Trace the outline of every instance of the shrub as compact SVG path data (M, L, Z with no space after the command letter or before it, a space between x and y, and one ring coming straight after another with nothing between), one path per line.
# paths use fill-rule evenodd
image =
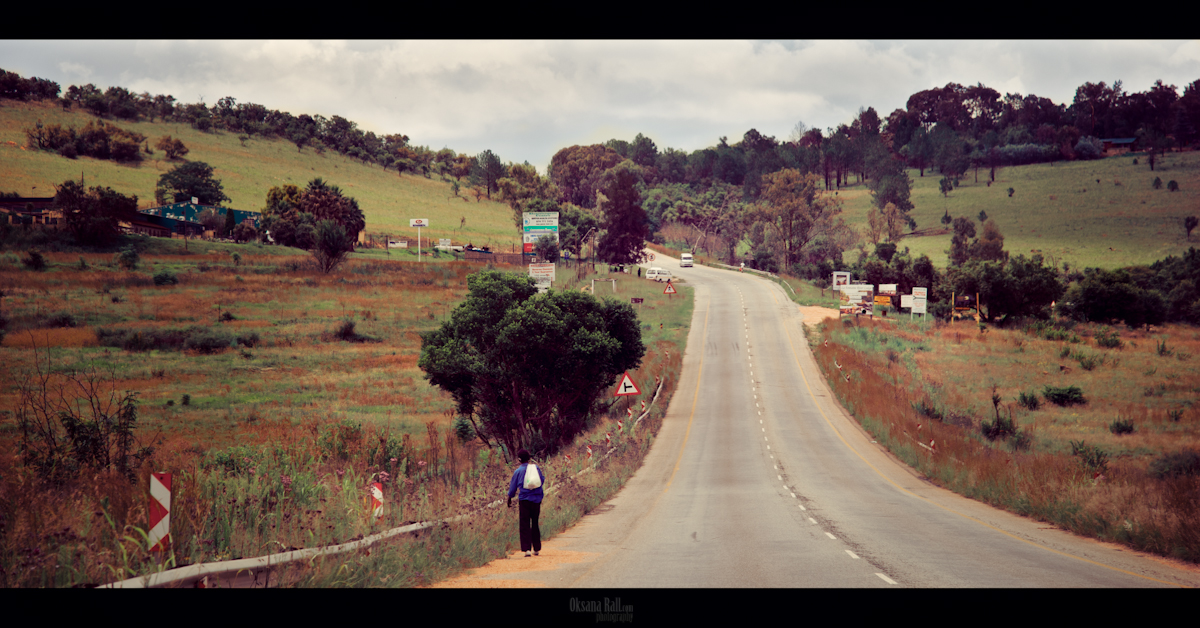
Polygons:
M46 324L51 327L66 328L73 328L78 326L78 320L74 315L68 312L58 312L49 317L46 321Z
M1163 184L1161 178L1155 177L1152 183L1153 189L1161 189Z
M140 257L135 248L131 245L123 248L114 258L114 262L126 270L134 270L140 262Z
M156 286L171 285L175 285L179 282L176 274L168 270L164 269L153 276L153 281Z
M1069 441L1072 448L1072 455L1079 458L1081 465L1090 472L1094 474L1101 474L1107 472L1108 454L1098 447L1089 445L1084 440L1078 441Z
M1067 406L1087 403L1081 390L1078 386L1056 387L1048 385L1044 387L1042 394L1045 399L1050 402L1060 406Z
M935 407L928 399L923 399L916 402L912 402L912 406L916 412L921 415L934 420L941 421L943 420L943 413Z
M54 376L49 365L35 359L36 370L18 384L20 399L16 415L20 437L20 451L25 465L44 477L59 480L75 477L86 471L114 469L133 482L140 464L154 452L153 447L140 447L135 434L137 419L137 392L118 392L116 374L93 369Z
M227 322L232 321L236 319L232 313L228 311L223 311L219 317L219 321L223 322Z
M1157 355L1161 357L1168 357L1173 354L1173 350L1169 349L1165 339L1162 339L1157 343L1156 348Z
M181 401L181 405L185 406L189 406L191 402L191 395L186 393L182 395Z
M1075 353L1074 357L1079 363L1082 368L1087 371L1092 371L1098 366L1102 365L1104 361L1104 356L1100 356L1080 351Z
M26 257L21 259L22 264L28 269L36 271L43 271L46 267L46 263L43 255L37 251L29 251Z
M1015 192L1014 188L1011 187L1007 189L1007 191L1008 197L1012 197Z
M1195 476L1200 475L1200 451L1191 449L1170 453L1163 453L1150 464L1148 471L1152 476L1162 479L1183 476Z
M1174 192L1179 190L1179 184L1174 180L1170 180L1167 185L1169 191Z
M252 332L248 334L239 334L236 338L237 344L250 348L256 347L261 341L259 334L256 332Z
M1122 419L1118 416L1109 426L1109 431L1115 435L1132 434L1135 430L1132 420L1127 419Z
M234 338L227 332L216 329L192 328L184 343L183 348L207 355L217 353L230 346Z
M1123 348L1123 343L1120 338L1119 332L1105 326L1098 329L1095 334L1096 344L1101 347L1108 348Z
M1017 431L1015 423L1010 417L997 416L995 422L983 421L981 425L981 433L990 440L1003 439L1015 435Z
M1040 401L1035 391L1027 393L1023 391L1019 393L1018 399L1018 403L1029 410L1034 411L1040 407Z
M335 337L344 341L353 341L359 337L355 331L356 323L351 320L344 320L334 333Z
M460 416L455 419L453 426L454 431L460 440L465 443L470 441L475 438L475 432L472 424L466 417Z

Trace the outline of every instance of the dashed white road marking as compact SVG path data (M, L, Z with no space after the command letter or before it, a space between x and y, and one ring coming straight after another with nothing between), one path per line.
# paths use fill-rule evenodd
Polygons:
M889 578L885 575L881 573L877 573L874 575L876 575L888 583L894 585L898 584L897 582Z
M857 560L860 558L850 550L845 550L848 555L853 559Z
M813 525L815 525L817 524L816 520L810 517L809 520Z
M830 533L829 532L825 532L826 535L831 539L836 540L836 537Z

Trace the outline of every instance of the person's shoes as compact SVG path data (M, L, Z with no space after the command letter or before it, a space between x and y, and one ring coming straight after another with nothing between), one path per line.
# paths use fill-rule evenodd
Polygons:
M524 557L529 557L531 556L530 552L526 551L524 555L526 556Z
M534 556L538 556L539 555L539 551L535 550L533 553Z

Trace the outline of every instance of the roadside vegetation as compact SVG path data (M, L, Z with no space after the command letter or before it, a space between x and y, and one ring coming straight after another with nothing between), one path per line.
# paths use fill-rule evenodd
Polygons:
M436 329L465 297L467 275L483 267L462 261L354 259L329 274L318 272L305 254L267 255L285 248L190 243L188 254L141 251L136 268L126 269L108 253L46 252L42 271L30 269L13 253L0 253L0 305L6 332L0 349L11 375L0 392L0 577L4 586L91 586L164 568L344 542L388 527L468 513L502 497L511 469L502 449L487 447L457 420L453 398L427 382L418 366L422 333ZM690 315L690 298L664 299L657 284L623 275L614 297L644 296L638 318L646 353L631 375L647 391L658 376L668 381L655 410L633 436L629 420L617 435L614 421L647 395L615 404L545 466L557 490L545 515L547 535L565 527L607 497L636 469L678 376ZM385 550L331 558L287 575L288 582L350 586L409 586L425 583L507 553L517 539L504 508L386 544ZM174 472L172 511L173 554L165 563L145 549L148 474ZM80 426L96 429L108 423L72 399L117 400L104 417L126 417L115 429L90 431L106 443L106 458L84 454L79 438L64 438L57 392L62 391ZM558 289L577 291L608 269L560 268ZM373 522L364 501L369 482L384 483L386 507L382 519ZM584 446L590 443L597 458L615 449L600 471L565 479L588 463ZM85 375L97 384L82 390Z
M1192 326L1169 325L1145 330L1129 330L1057 319L1007 329L981 328L971 321L926 323L877 318L829 320L809 334L810 346L836 395L868 431L898 457L940 485L986 503L1063 527L1076 533L1191 562L1200 562L1200 464L1200 415L1195 404L1200 378L1193 362L1200 357L1200 336Z

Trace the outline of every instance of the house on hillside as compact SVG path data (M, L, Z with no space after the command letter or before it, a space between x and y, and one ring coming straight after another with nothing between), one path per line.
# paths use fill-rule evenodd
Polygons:
M62 212L54 208L54 197L6 197L0 199L0 209L3 213L0 218L9 224L29 224L34 225L63 226Z
M1129 152L1137 151L1137 137L1130 138L1100 138L1105 154L1119 154Z

